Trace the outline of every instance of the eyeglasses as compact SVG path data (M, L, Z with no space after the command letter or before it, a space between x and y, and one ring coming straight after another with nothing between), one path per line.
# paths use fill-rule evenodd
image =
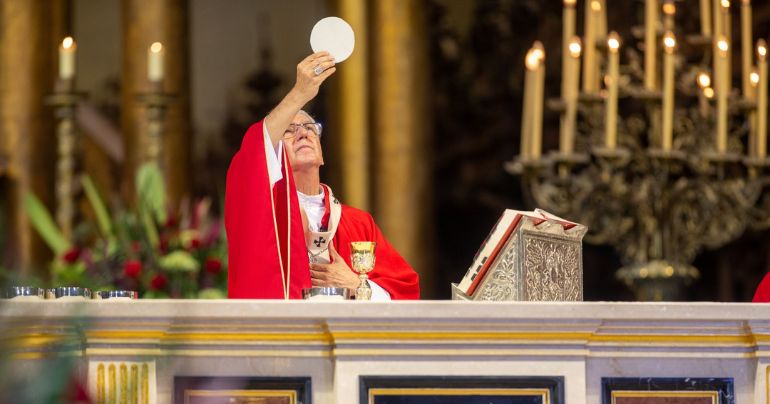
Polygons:
M304 128L304 130L320 138L322 133L323 128L321 123L315 122L309 122L300 124L290 123L284 134L284 139L289 139L295 137L299 133L300 128Z

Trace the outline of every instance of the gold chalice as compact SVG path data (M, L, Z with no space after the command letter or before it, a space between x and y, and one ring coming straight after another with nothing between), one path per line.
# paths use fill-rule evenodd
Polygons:
M376 242L361 241L357 242L351 242L351 257L352 269L359 274L361 282L356 291L356 300L371 300L372 290L369 284L367 274L374 269L375 261L375 256Z

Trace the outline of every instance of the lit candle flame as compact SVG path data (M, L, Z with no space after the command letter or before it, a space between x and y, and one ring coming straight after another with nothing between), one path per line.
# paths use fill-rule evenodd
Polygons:
M536 49L533 48L528 51L525 60L525 65L528 70L535 70L539 67L540 63L540 58Z
M664 35L663 43L666 51L669 52L673 51L676 45L676 39L673 33L669 31Z
M703 93L706 98L711 99L714 97L714 92L713 88L709 87L703 89Z
M575 5L576 1L577 0L564 0L564 2L563 2L565 6L571 6Z
M729 46L726 40L724 39L720 39L717 44L718 49L722 52L727 52L729 48Z
M601 10L601 4L599 1L595 0L593 0L591 3L591 9L596 12L602 11Z
M757 47L757 51L758 59L762 61L764 61L767 55L767 48L766 44L764 40L759 40L758 43Z
M578 37L575 37L570 41L569 46L569 51L570 55L574 58L579 58L581 54L582 48L580 39Z
M664 4L663 5L662 9L665 15L674 15L676 11L676 7L674 3L672 2L668 2Z
M609 34L607 43L610 51L615 52L619 49L620 45L620 38L616 31L615 33L614 31Z
M163 47L162 43L158 42L154 42L151 46L150 48L151 52L156 53L158 53L162 51Z
M754 71L753 70L750 74L750 81L753 86L756 86L759 82L759 76L758 72Z
M730 1L728 0L721 0L720 3L723 8L729 8L730 6Z
M74 39L70 36L66 37L65 37L62 42L62 46L64 49L68 49L72 48L75 44Z
M707 73L703 72L698 75L697 80L699 86L704 89L709 87L711 84L711 79L710 77Z

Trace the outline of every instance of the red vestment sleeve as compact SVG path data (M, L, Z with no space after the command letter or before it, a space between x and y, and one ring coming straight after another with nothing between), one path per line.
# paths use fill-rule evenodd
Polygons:
M294 180L286 159L282 169L283 179L277 182L271 189L265 153L263 125L262 120L250 127L244 137L240 149L232 159L227 175L225 202L225 221L228 243L228 297L233 298L253 298L284 299L281 266L285 275L290 272L290 298L301 298L302 289L311 285L302 223ZM275 208L275 216L273 212L273 200ZM276 238L276 225L279 234Z
M755 292L752 302L757 303L766 303L770 302L770 273L765 275L765 276L758 286Z
M377 243L375 254L375 266L373 271L369 273L369 278L388 292L393 300L412 299L420 299L419 276L396 250L386 239L369 213L342 204L342 216L333 243L336 250L343 258L348 266L352 266L350 258L350 242L357 241L373 241Z

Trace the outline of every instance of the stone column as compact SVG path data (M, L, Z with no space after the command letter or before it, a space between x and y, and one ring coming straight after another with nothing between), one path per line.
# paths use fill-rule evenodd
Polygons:
M432 206L430 195L431 156L428 150L431 118L427 109L428 79L427 37L422 2L407 0L383 0L372 3L372 65L373 129L372 134L375 144L375 168L373 172L375 213L378 224L388 238L420 275L424 297L431 297L433 286L431 235L433 230L431 222Z
M4 195L8 203L6 223L11 227L6 231L8 245L0 251L9 252L0 262L12 268L19 268L27 275L43 275L47 273L46 263L50 253L32 227L24 211L24 198L29 193L34 194L46 204L52 213L54 209L53 196L54 165L56 158L56 135L53 129L53 112L45 103L45 97L53 91L54 78L57 73L57 60L58 46L64 36L67 4L64 0L45 1L3 0L0 4L0 152L8 157Z
M168 196L175 207L180 198L191 189L190 173L191 165L191 140L189 103L188 44L188 2L184 0L122 0L122 78L121 123L124 136L126 157L124 165L122 190L124 195L133 200L135 187L135 174L138 167L145 159L147 140L147 110L137 99L138 94L150 91L151 86L147 76L147 50L153 42L161 42L165 48L163 90L175 96L167 112L164 122L165 128L162 145L161 165L165 175Z
M356 36L356 47L352 56L341 65L336 74L338 108L337 126L341 141L339 147L339 162L342 180L340 194L346 204L365 210L370 210L371 179L370 174L370 130L368 64L368 38L367 3L359 0L338 0L337 8L339 16L351 24Z

